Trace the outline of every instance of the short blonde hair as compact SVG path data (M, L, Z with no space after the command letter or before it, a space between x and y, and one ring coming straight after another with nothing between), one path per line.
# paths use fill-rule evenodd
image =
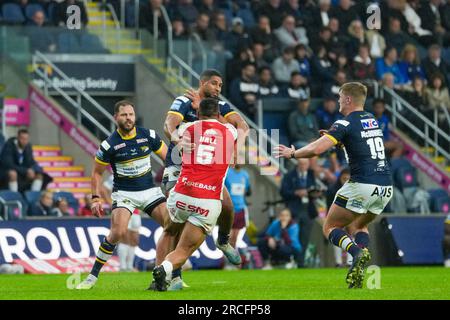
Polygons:
M347 96L351 96L352 97L355 104L360 105L364 105L367 95L367 87L361 83L359 82L348 82L341 86L340 91L343 94Z

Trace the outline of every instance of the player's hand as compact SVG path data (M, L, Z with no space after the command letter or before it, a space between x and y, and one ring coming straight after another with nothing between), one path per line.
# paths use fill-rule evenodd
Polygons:
M177 146L178 146L179 150L183 152L184 153L191 153L194 149L195 147L195 143L191 143L191 139L189 137L185 136L183 136Z
M192 101L192 107L193 109L198 110L201 99L199 94L197 90L189 89L188 89L184 95L186 97Z
M293 151L295 151L295 148L292 144L290 148L283 145L279 145L275 147L274 146L273 153L276 159L277 158L283 157L287 159L293 158L292 157Z
M268 244L269 248L274 249L276 249L276 245L277 246L276 242L274 238L270 237L268 240Z
M94 216L98 217L102 217L104 215L104 211L102 205L102 201L98 198L95 199L94 198L91 206L91 210Z

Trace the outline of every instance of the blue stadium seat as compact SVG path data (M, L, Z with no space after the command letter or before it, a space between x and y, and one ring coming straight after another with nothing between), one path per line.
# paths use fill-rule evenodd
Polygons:
M393 160L392 158L390 163L392 175L394 175L395 171L399 168L403 167L407 167L411 168L413 167L409 161L407 159L403 158L394 158Z
M0 190L0 213L4 220L18 220L24 217L26 212L27 212L28 206L26 202L20 193L7 190Z
M73 209L76 215L78 213L79 207L79 203L78 201L71 192L59 191L61 192L56 192L53 194L54 202L55 202L60 198L64 198L67 200L69 207Z
M45 11L44 9L40 4L36 3L30 3L32 4L28 4L25 8L25 15L27 19L32 20L33 15L38 11L43 11L45 15Z
M72 32L60 32L62 33L58 34L57 41L57 47L58 47L57 51L60 53L79 53L81 50L79 42L77 36Z
M2 8L3 18L3 22L11 24L20 24L24 23L26 19L25 18L19 5L14 3L5 3L7 4L3 4Z
M430 196L430 208L431 212L439 212L448 214L450 211L450 198L447 192L443 189L429 189L428 192Z
M24 194L26 200L28 204L28 208L30 209L34 206L39 202L41 196L41 192L39 191L26 191Z
M287 120L290 113L295 107L295 100L287 98L268 98L263 100L263 128L268 130L268 134L270 135L270 129L279 129L279 135L280 143L287 145L289 144L289 137L287 129Z
M394 173L393 171L393 176L394 186L396 187L402 191L406 189L407 188L416 187L418 186L417 173L415 168L413 167L399 167Z

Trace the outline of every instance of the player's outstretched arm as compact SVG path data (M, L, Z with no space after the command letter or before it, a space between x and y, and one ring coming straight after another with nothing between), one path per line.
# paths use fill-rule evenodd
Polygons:
M165 161L168 149L167 145L163 142L162 143L162 144L159 150L156 152L155 153L161 160Z
M288 159L293 158L309 158L317 156L321 154L329 149L336 144L327 136L322 136L322 137L307 145L301 149L295 150L294 146L288 147L281 145L276 146L273 151L275 157L278 158L283 157Z
M94 163L91 178L92 203L91 209L93 214L98 217L102 216L104 214L101 201L100 194L100 188L102 184L102 176L107 167L106 165L94 161Z

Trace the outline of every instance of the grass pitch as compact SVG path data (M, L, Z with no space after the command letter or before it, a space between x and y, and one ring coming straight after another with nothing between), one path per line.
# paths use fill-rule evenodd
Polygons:
M144 290L149 286L151 278L151 272L133 273L102 273L96 287L89 291L67 290L66 281L70 275L0 275L0 299L47 300L51 299L76 300L89 299L107 300L111 299L126 300L130 299L161 300L275 300L282 299L286 300L361 299L379 299L384 300L403 299L450 300L450 269L441 267L406 267L388 268L381 268L380 279L381 289L368 289L364 284L364 289L356 290L347 289L345 281L346 269L310 269L276 270L265 271L261 270L219 271L213 270L191 271L183 273L184 280L190 287L178 292L156 292Z

